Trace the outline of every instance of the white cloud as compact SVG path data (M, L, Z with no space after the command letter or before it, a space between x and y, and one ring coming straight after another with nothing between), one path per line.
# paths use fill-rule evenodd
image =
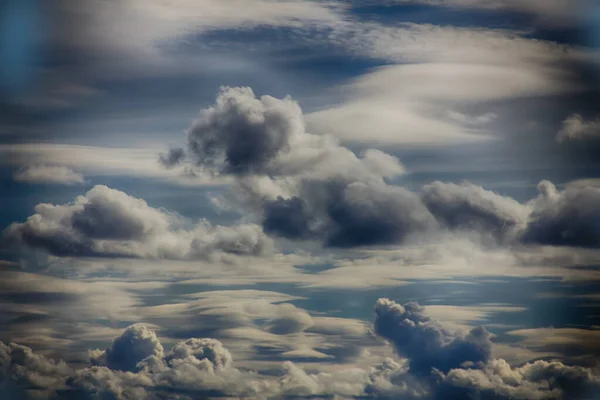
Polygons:
M546 96L585 89L569 81L572 77L564 65L568 61L584 60L590 56L582 50L546 41L527 39L512 31L415 24L404 24L397 27L386 27L374 24L356 24L349 27L344 26L332 34L331 40L360 55L386 59L397 64L375 69L336 90L342 93L342 102L307 115L308 126L317 133L332 133L341 138L350 141L424 145L479 141L491 138L484 124L492 120L491 112L484 113L482 118L457 118L456 109L466 105L531 96Z
M165 169L159 162L159 153L162 148L121 148L51 143L28 143L22 144L0 145L0 165L18 167L25 164L44 165L60 164L64 169L73 169L85 172L87 176L133 176L145 178L157 178L166 180L171 183L186 185L224 184L223 179L217 180L201 172L197 172L194 177L186 176L184 168ZM49 174L38 167L33 171L38 175L43 172L44 177ZM53 169L49 170L57 172Z
M59 257L127 257L181 259L208 259L233 258L245 255L257 256L271 252L273 244L256 225L212 226L204 220L194 224L173 213L151 207L143 200L98 184L82 196L78 196L73 203L64 205L39 204L35 207L36 213L22 223L13 223L4 231L4 239L15 246L30 250L40 250Z
M556 140L559 142L578 141L582 141L598 139L600 136L600 118L593 120L586 120L579 114L573 114L563 121L562 128L556 136Z
M90 47L92 51L105 50L120 53L132 53L148 56L168 42L184 40L187 34L195 34L213 29L228 29L244 28L264 25L298 27L309 24L335 24L341 18L333 3L297 0L230 0L225 2L218 0L152 0L98 1L94 0L84 1L63 0L60 4L65 18L85 21L86 29L81 36L69 36L67 30L59 30L57 40L79 46Z
M82 174L74 172L74 171L66 167L61 166L39 165L29 165L15 172L13 175L14 180L21 182L34 183L42 183L70 185L80 184L84 182L84 178Z

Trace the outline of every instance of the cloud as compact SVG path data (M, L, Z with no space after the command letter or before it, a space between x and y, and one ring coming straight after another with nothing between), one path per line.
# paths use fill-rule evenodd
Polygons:
M424 203L433 215L451 230L459 229L493 235L496 241L507 243L513 241L517 234L525 225L529 211L527 207L511 198L500 195L468 182L460 184L437 182L423 186L421 197Z
M474 364L487 362L491 357L492 344L490 340L490 334L482 327L474 328L466 333L450 331L428 317L423 309L417 303L408 303L403 306L387 299L379 299L375 307L376 317L374 325L375 333L390 341L401 356L406 356L410 362L410 370L419 375L428 375L435 369L443 372L447 372L464 364L469 363Z
M236 0L226 3L215 0L178 0L176 9L158 0L146 2L139 0L129 0L122 2L102 2L94 1L76 2L69 0L64 0L59 3L62 18L58 23L65 19L79 21L87 28L75 37L68 35L68 31L60 28L55 30L53 39L55 43L77 49L87 46L87 50L102 54L116 55L129 53L139 57L151 55L158 51L165 42L182 40L186 35L218 29L247 28L264 25L288 27L297 27L308 24L335 24L341 18L331 3L323 3L314 1L290 0L273 2L268 0Z
M531 202L532 209L527 226L522 236L523 242L559 246L566 246L596 248L600 246L600 232L597 222L600 217L597 205L600 200L600 189L595 187L569 186L564 191L558 191L552 183L547 181L543 181L537 186L541 194Z
M193 180L186 176L185 169L186 165L179 165L169 169L163 167L157 160L158 148L117 148L50 143L23 143L19 144L0 145L0 165L17 168L23 165L31 164L44 166L59 164L66 168L82 172L87 176L132 176L144 178L155 178L166 180L171 184L190 185L218 185L223 183L206 174L196 171Z
M5 344L0 341L0 391L10 399L25 398L32 397L30 398L49 396L53 390L60 388L63 384L63 377L72 373L72 368L62 361L56 362L41 355L34 353L30 348L13 343Z
M166 211L150 207L144 200L132 197L123 192L99 185L88 191L85 195L77 197L73 203L64 205L38 204L35 209L36 213L22 223L14 223L5 230L4 237L7 242L27 248L42 250L56 256L91 257L127 257L181 259L219 259L222 255L257 256L271 252L271 241L254 225L240 225L231 227L219 226L214 227L204 221L194 226L180 217Z
M344 140L366 143L400 144L424 146L488 141L505 132L496 128L504 122L500 118L492 125L474 124L475 116L457 119L452 113L485 103L492 107L500 102L532 96L545 97L587 89L573 80L572 64L592 58L584 50L543 40L532 40L515 31L406 23L392 26L368 23L357 23L339 28L329 39L356 54L390 61L392 65L373 69L336 89L337 103L306 115L307 122L312 132L333 134ZM494 111L483 108L483 116Z
M99 365L105 365L111 369L116 370L135 372L138 368L138 364L150 356L161 357L165 355L161 344L153 331L142 325L138 326L134 325L127 328L119 337L115 338L111 347L103 351L96 351L92 352L92 362Z
M164 166L168 168L174 167L182 162L185 157L185 151L181 148L172 148L166 153L160 153L159 158L159 162Z
M84 178L82 174L77 173L67 167L44 165L29 165L17 171L13 175L13 179L18 182L55 184L70 185L80 184L84 182Z
M551 223L577 223L572 219L557 220L550 205L556 203L565 212L575 211L575 204L592 195L594 189L579 191L568 189L558 202L542 199L525 204L467 182L459 184L438 182L424 185L419 194L389 183L389 179L406 172L399 160L378 150L368 149L358 156L329 135L319 136L306 132L302 110L290 97L279 99L269 96L256 97L250 88L222 88L214 106L201 111L199 118L188 131L188 155L200 168L234 178L234 192L241 207L261 219L262 229L269 235L295 241L316 241L327 247L348 248L405 244L411 241L427 240L448 232L458 232L489 244L541 243L546 244L573 245L592 228L583 217L576 235L579 239L548 239L556 230L544 228ZM540 188L545 188L549 185L542 182ZM593 241L593 232L586 235Z
M573 114L563 121L562 128L557 135L556 139L559 143L572 141L576 142L581 141L597 140L600 136L600 119L592 120L586 120L579 114Z
M540 399L563 398L587 398L598 389L600 379L592 374L591 369L575 366L569 366L557 361L546 361L540 360L515 368L509 365L505 360L497 359L490 362L482 369L455 369L443 376L443 382L440 386L441 398L461 399L476 395L484 399Z
M491 353L492 344L489 333L482 327L476 327L467 332L453 331L428 317L422 307L415 303L398 304L388 299L379 299L375 307L376 317L374 325L375 332L391 342L399 354L407 357L410 371L421 377L425 377L425 381L432 385L432 397L436 399L461 399L475 397L485 399L540 399L563 398L584 398L597 390L600 384L600 378L588 368L577 366L568 366L559 361L548 361L540 360L527 363L519 367L513 367L504 360L492 358Z
M380 299L376 305L375 333L392 342L396 350L408 358L402 359L383 358L373 365L336 368L322 372L311 372L287 360L278 371L237 369L231 354L218 339L192 338L175 343L167 353L153 331L141 325L130 326L119 335L108 350L99 353L108 361L110 352L119 350L119 355L109 366L85 366L77 368L35 354L25 346L0 344L0 384L26 394L32 389L47 396L55 392L59 399L81 396L108 396L115 399L158 398L179 398L183 395L194 396L250 398L327 397L335 396L350 397L429 399L461 399L473 397L485 399L535 399L582 398L600 388L600 378L589 368L566 365L559 361L534 361L515 367L500 359L493 359L490 354L491 343L487 332L479 326L467 332L454 331L433 320L414 302L403 306L387 299Z
M331 137L306 133L301 109L291 98L279 99L268 96L257 98L250 88L223 88L217 98L215 106L202 111L200 117L188 131L188 152L200 167L237 177L238 188L247 203L254 204L263 212L263 228L267 233L290 239L320 239L328 246L341 247L380 244L393 244L403 241L410 233L426 231L435 225L435 220L420 202L417 196L402 188L387 185L384 180L406 172L399 161L393 156L371 149L358 156Z

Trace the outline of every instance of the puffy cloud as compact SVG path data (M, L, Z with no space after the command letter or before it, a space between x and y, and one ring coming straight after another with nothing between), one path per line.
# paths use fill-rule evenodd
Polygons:
M500 359L489 362L483 369L454 369L444 376L439 388L440 398L454 398L459 399L471 397L476 395L483 399L531 399L590 398L588 396L598 390L600 379L592 374L591 369L575 366L569 366L557 361L535 361L516 368L510 366L505 360Z
M427 316L424 309L415 303L398 304L388 299L379 299L375 307L376 316L375 325L375 332L392 343L399 354L407 357L410 372L423 379L430 387L432 397L438 399L456 399L475 398L495 400L508 399L539 399L584 398L600 388L600 378L589 368L566 365L559 361L549 361L541 360L530 362L515 368L502 359L492 359L491 354L492 344L489 333L482 327L476 327L467 332L453 331Z
M155 333L141 325L131 326L124 331L103 354L106 362L114 351L121 353L117 359L113 358L110 365L86 367L76 370L63 362L56 362L35 354L26 346L0 344L0 385L8 387L21 398L28 398L32 389L47 397L54 393L60 398L106 397L121 400L144 398L178 399L182 396L203 397L267 398L312 397L352 397L426 399L459 399L470 398L493 399L539 399L584 398L600 388L600 378L589 368L566 365L558 361L534 361L515 368L504 360L491 358L489 334L482 328L474 328L468 332L452 331L429 318L418 304L410 303L403 306L386 299L380 299L376 305L375 333L391 341L400 353L408 357L403 360L386 359L367 367L357 366L331 369L325 372L310 372L289 361L284 362L280 374L273 374L273 370L255 371L236 369L229 351L216 339L191 338L177 343L166 354Z
M0 391L9 398L26 398L29 394L32 397L40 396L42 398L63 385L63 377L73 372L72 369L64 362L56 362L41 355L34 353L30 348L13 343L7 345L0 341Z
M337 247L351 247L364 245L399 244L411 234L425 232L435 227L436 223L433 217L419 200L418 196L403 188L383 184L356 182L348 184L339 182L311 182L306 184L301 195L287 199L280 198L274 201L265 203L263 225L267 233L272 233L291 239L317 238L322 240L326 246Z
M410 362L410 370L419 375L428 375L434 369L446 372L467 363L471 364L484 363L490 359L492 344L490 340L490 334L482 327L474 328L468 332L451 331L430 318L425 314L424 309L415 303L408 303L403 306L388 299L379 299L375 307L376 317L374 325L375 333L390 341L401 356L406 356Z
M559 192L552 183L547 181L542 181L538 186L540 194L531 204L533 209L530 215L527 227L522 236L522 240L527 243L536 243L550 245L582 247L597 248L600 244L600 209L598 205L600 198L600 188L585 186L570 186Z
M232 366L232 357L228 350L222 346L220 341L213 339L200 339L192 338L175 345L165 359L169 365L174 366L184 362L198 363L206 360L212 369L223 370Z
M65 185L72 185L84 183L84 179L83 175L63 166L37 165L29 165L15 172L13 176L14 180L19 182L34 183L60 184Z
M319 239L327 246L344 247L400 243L411 233L422 233L436 225L436 221L419 200L418 196L402 188L388 185L384 180L406 172L396 157L371 149L358 156L329 136L318 136L306 132L301 108L291 98L279 99L268 96L257 98L250 88L222 88L214 106L203 111L188 133L189 153L201 167L238 177L237 188L243 195L247 206L256 207L263 213L263 227L266 233L291 239Z
M114 370L131 371L136 371L140 362L150 356L161 357L164 355L163 347L153 331L142 325L134 325L127 328L122 334L114 340L112 346L101 352L98 351L92 352L92 363L103 364Z
M290 97L279 99L266 95L257 98L249 87L223 87L219 93L214 106L201 111L198 119L188 131L188 154L199 165L214 172L237 176L246 175L264 175L274 178L306 177L322 179L341 177L363 180L395 176L404 173L404 169L396 158L376 150L369 150L359 158L352 151L340 145L334 137L314 135L306 132L301 107Z
M299 106L289 98L280 100L266 95L257 100L250 88L223 89L217 99L215 107L203 110L199 119L190 130L188 134L189 146L198 163L212 167L223 172L237 174L266 172L279 154L285 152L289 148L291 137L303 132L303 123Z
M95 186L84 195L77 197L73 203L64 205L38 204L35 209L36 213L22 223L14 223L8 227L4 233L5 240L11 243L45 251L55 256L125 257L184 259L213 259L226 255L261 255L271 251L271 241L261 232L260 228L252 225L242 225L229 227L219 226L214 227L204 221L187 229L189 222L169 212L151 207L143 200L130 196L123 192L103 186Z
M586 120L579 114L573 114L563 121L563 125L556 137L557 142L579 141L596 140L600 139L600 119L590 120Z
M511 198L500 195L468 182L460 184L438 182L423 186L421 195L424 203L434 216L450 229L474 230L486 234L491 234L501 241L509 241L513 239L518 230L523 228L529 211L525 206Z
M566 190L558 203L546 196L526 205L468 182L459 184L438 182L425 185L418 194L389 183L388 179L406 172L396 157L371 148L358 156L332 137L316 135L306 132L302 110L290 97L279 99L269 96L256 97L250 87L224 88L218 94L215 105L202 111L199 118L188 131L188 155L200 168L233 177L234 189L243 208L262 220L262 229L267 234L293 240L317 241L327 247L352 247L403 244L411 240L421 240L448 231L458 231L485 243L512 244L522 241L556 244L576 245L583 240L593 240L593 218L551 217L556 206L565 212L588 216L594 211L589 201L589 211L576 213L576 203L593 195L593 189L581 190L577 196L573 190ZM569 237L551 238L557 228ZM560 227L564 223L578 226L569 229L571 234ZM546 229L552 222L556 229Z

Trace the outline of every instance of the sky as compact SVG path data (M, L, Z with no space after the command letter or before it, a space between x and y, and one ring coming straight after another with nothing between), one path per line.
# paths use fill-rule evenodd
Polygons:
M336 399L452 400L599 399L600 377L600 5L592 0L61 0L3 0L0 9L0 399Z

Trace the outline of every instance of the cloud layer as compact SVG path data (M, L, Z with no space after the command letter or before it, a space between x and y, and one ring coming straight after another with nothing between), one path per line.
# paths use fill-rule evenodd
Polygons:
M14 180L20 182L71 185L80 184L84 182L84 178L82 174L74 172L74 171L66 167L43 165L29 165L15 172L13 175Z
M454 331L429 318L417 303L401 305L387 299L379 299L376 305L375 333L390 341L403 359L386 358L371 366L344 368L328 372L312 373L289 361L284 362L277 374L236 368L232 355L219 340L207 338L192 338L176 343L169 351L165 351L154 331L143 325L130 326L104 351L90 351L92 365L77 369L63 362L56 362L20 345L0 343L0 383L8 394L28 398L36 395L57 398L84 398L97 396L119 399L156 398L177 399L183 396L231 397L260 399L277 398L352 397L426 399L461 399L473 397L485 399L537 399L582 398L600 387L600 379L588 368L568 366L558 361L534 361L515 368L504 360L491 358L491 337L483 327L476 327L467 332Z

